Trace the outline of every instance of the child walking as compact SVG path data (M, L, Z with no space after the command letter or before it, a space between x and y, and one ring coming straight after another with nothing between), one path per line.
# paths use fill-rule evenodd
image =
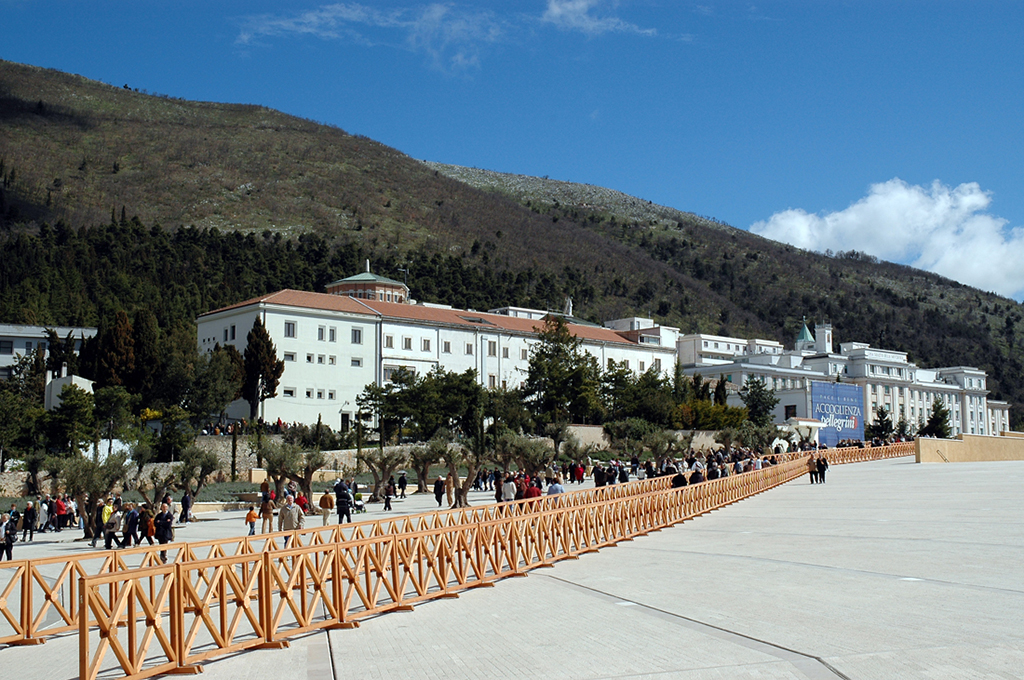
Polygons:
M253 505L250 505L245 520L249 527L249 531L248 535L251 536L255 535L256 531L256 522L258 518L258 514L256 513Z

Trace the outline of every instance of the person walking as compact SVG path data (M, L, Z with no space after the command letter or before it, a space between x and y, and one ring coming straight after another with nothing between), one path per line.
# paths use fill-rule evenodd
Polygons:
M400 475L398 482L399 498L404 499L407 497L406 492L408 484L407 474L403 471Z
M817 465L818 482L824 485L825 481L826 472L829 466L828 462L825 456L823 455L818 458Z
M106 550L111 550L114 545L120 546L120 542L117 537L116 534L122 530L123 525L122 521L123 517L121 510L112 506L112 511L103 526L104 534L104 546Z
M27 534L29 542L33 540L37 519L37 514L33 501L28 501L25 511L22 517L22 523L23 531L22 540L24 541Z
M517 488L514 479L511 474L509 474L502 485L501 490L501 502L510 502L516 500Z
M330 490L325 490L323 495L320 499L319 504L321 511L323 526L326 526L333 511L335 506L335 499Z
M448 505L452 506L454 502L454 491L456 483L455 477L453 473L450 471L445 480L445 489Z
M152 512L148 503L142 505L142 507L139 513L140 519L140 533L142 537L146 539L149 545L154 545L155 530L154 517ZM141 546L141 537L137 544Z
M141 542L138 532L140 520L139 512L133 503L126 504L127 513L125 517L123 536L120 547L125 548L129 548Z
M256 522L259 517L253 505L250 505L244 521L249 526L248 536L252 536L256 534Z
M181 515L179 519L179 522L184 524L190 521L190 512L192 504L192 497L190 492L186 491L181 500Z
M445 481L439 474L434 484L433 492L438 506L440 508L442 504L442 500L445 494Z
M165 545L173 540L174 536L173 532L174 516L170 511L168 504L162 503L160 507L161 511L155 516L154 521L155 536L158 542L161 546ZM160 552L160 557L161 563L167 564L167 551L165 549Z
M8 513L4 513L0 518L0 561L5 554L8 561L13 561L12 552L14 543L17 539L17 529L15 524Z
M339 480L335 487L335 496L339 520L339 524L343 523L343 517L345 522L351 523L352 519L351 514L354 498L345 482Z
M391 498L396 495L395 481L392 477L388 482L385 488L384 497L384 505L383 510L388 511L392 510Z
M284 532L298 531L304 528L304 514L299 506L295 504L293 495L287 495L285 505L279 510L278 517L278 530ZM285 536L284 547L287 548L291 537L291 534Z
M261 533L266 534L271 532L273 528L274 505L270 498L269 492L263 494L260 509L260 518L262 519L261 528Z
M66 520L66 515L67 509L62 497L58 495L58 497L54 500L52 505L54 518L54 532L60 532L63 530Z
M817 483L818 479L818 472L817 463L815 458L812 454L808 459L807 466L811 484Z
M95 549L97 541L103 532L103 526L105 522L104 516L106 512L107 505L99 500L98 502L92 518L92 528L93 536L91 542L91 547Z

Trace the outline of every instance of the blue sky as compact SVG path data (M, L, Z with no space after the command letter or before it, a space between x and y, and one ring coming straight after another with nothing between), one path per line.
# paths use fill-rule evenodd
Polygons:
M861 250L1021 299L1024 295L1024 129L1024 2L889 0L774 2L539 0L527 2L352 2L64 2L0 0L4 29L0 57L184 98L263 104L377 139L417 158L596 184L708 216L810 249Z

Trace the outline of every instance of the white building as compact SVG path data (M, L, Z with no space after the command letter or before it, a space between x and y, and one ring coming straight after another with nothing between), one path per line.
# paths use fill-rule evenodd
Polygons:
M216 345L231 345L244 354L246 337L257 317L261 318L285 366L276 397L263 403L260 415L265 421L315 423L319 415L330 426L346 430L353 422L357 411L356 398L368 384L385 384L400 367L422 374L436 366L458 373L473 368L482 387L515 389L526 377L531 346L537 342L543 311L504 307L498 313L461 310L447 306L410 302L405 284L365 274L330 284L336 295L285 290L203 314L197 320L199 349L211 352ZM594 356L603 368L613 360L641 373L652 368L670 378L674 369L677 329L656 326L647 319L644 328L619 332L567 317L569 332L582 340L582 349ZM248 403L237 401L227 409L230 417L249 417ZM387 301L389 294L393 300L401 293L402 302ZM360 288L348 289L355 278Z
M10 377L11 368L15 365L21 357L25 357L40 348L47 352L48 337L46 331L50 329L54 330L59 338L64 341L70 333L76 340L75 352L80 351L82 340L96 336L97 328L81 327L45 326L10 324L0 324L0 379L6 379Z
M939 398L950 411L950 424L953 434L997 434L1009 430L1009 406L1007 402L987 399L986 372L972 367L921 368L908 361L906 352L872 348L869 344L852 342L841 344L838 352L834 351L831 325L816 325L814 336L804 325L792 351L784 351L776 342L704 335L686 335L679 339L679 359L686 374L714 378L722 375L740 387L750 378L762 379L780 398L776 413L776 422L782 423L791 418L812 418L811 391L815 381L848 383L859 386L863 393L863 416L866 423L873 423L880 408L885 407L895 424L902 416L914 428L930 416L934 399Z

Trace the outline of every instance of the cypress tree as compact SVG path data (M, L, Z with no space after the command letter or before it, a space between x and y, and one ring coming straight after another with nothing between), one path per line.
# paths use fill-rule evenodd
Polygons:
M133 329L135 368L131 380L133 391L143 396L143 403L148 403L153 394L156 380L161 368L160 353L158 347L159 333L156 317L150 309L144 308L137 312Z
M250 405L250 419L255 420L257 416L259 405L268 398L276 397L278 384L284 369L284 361L277 358L276 348L260 318L257 317L247 337L247 345L243 356L245 375L242 390L242 396Z
M135 371L135 362L133 330L127 315L123 310L119 310L115 316L113 326L104 329L97 353L97 382L103 387L129 384Z
M727 398L726 379L724 374L719 376L719 378L714 391L714 404L720 406L725 406L727 403Z

